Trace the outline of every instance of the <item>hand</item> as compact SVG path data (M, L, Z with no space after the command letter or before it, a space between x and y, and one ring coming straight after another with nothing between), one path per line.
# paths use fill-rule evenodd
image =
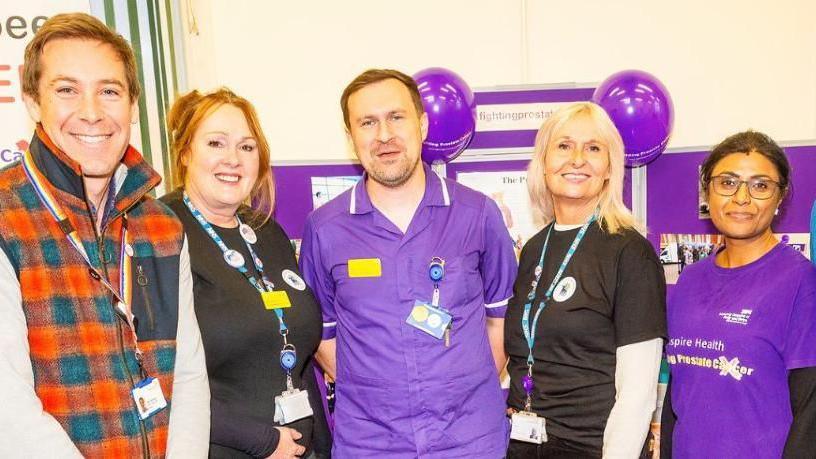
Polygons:
M302 434L293 429L285 427L274 427L280 432L280 436L277 448L275 450L267 459L289 459L299 457L305 453L306 448L294 442L302 438Z

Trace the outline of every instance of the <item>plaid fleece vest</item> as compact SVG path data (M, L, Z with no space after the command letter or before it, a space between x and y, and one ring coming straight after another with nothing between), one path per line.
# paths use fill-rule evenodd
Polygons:
M140 420L131 392L133 385L141 379L134 353L133 335L126 323L114 312L112 295L90 271L85 261L68 241L64 232L41 202L19 163L0 171L0 233L5 250L18 275L28 335L36 392L45 410L57 420L85 457L163 457L166 450L178 320L179 256L183 241L183 231L180 223L170 209L145 194L161 180L135 150L129 147L122 161L127 168L127 175L119 189L109 217L98 240L88 206L82 196L81 177L76 166L47 140L46 136L39 128L30 147L36 166L49 181L47 185L80 235L89 258L96 268L107 276L114 288L118 290L121 232L125 214L134 252L132 260L133 280L132 311L136 317L139 346L144 355L144 366L149 375L158 378L170 406L144 421Z

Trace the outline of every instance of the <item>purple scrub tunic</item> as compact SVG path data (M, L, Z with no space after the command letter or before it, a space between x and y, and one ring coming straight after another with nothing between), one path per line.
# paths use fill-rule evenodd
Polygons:
M495 203L482 194L438 176L424 163L426 178L425 194L405 234L373 206L365 188L366 175L354 187L308 216L300 256L303 274L320 302L323 310L323 339L337 338L337 384L333 457L446 458L499 458L505 455L509 428L504 401L486 333L486 317L504 317L517 269L512 240ZM433 285L428 273L432 257L444 259L445 276L439 283L441 305L453 315L450 345L405 323L416 300L432 301ZM350 276L349 260L378 259L382 274L365 277Z

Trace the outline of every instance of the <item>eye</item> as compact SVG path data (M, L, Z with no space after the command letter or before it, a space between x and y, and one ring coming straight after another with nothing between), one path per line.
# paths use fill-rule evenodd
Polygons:
M245 144L240 147L241 149L242 150L246 152L252 152L256 150L256 146L252 144Z
M565 142L560 142L559 144L558 142L557 148L560 150L568 150L572 147L571 146L569 143Z
M360 124L361 127L366 128L373 127L376 123L376 121L372 119L364 119Z
M120 94L120 90L119 90L115 88L105 88L101 91L103 95L109 97L118 97Z
M736 178L728 177L721 177L720 180L721 185L730 188L734 188L738 186L739 186L739 182Z
M597 145L593 145L595 144L588 146L588 150L591 152L600 152L601 150L601 148Z
M75 88L71 87L58 87L56 90L57 93L61 95L69 95L76 94L76 92Z
M223 146L223 142L219 140L215 139L211 139L207 141L207 146L213 148L220 148Z
M391 120L398 121L403 119L406 117L402 114L398 113L395 113L390 116Z
M756 180L751 183L751 188L757 191L767 191L771 187L770 183L764 180Z

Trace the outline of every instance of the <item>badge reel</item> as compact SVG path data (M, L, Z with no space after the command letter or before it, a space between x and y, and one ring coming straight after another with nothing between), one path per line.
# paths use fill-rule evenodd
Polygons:
M444 276L444 260L438 257L434 257L431 261L428 272L430 278L434 283L433 298L430 305L425 301L416 300L413 308L406 321L406 323L438 339L445 337L446 346L449 342L449 331L452 320L452 316L443 308L439 304L439 290L438 285Z
M532 401L532 396L534 385L532 377L532 367L530 366L527 374L523 376L522 383L526 396L524 411L516 412L511 416L511 429L510 438L514 440L536 444L540 444L547 442L546 425L546 419L537 415L533 412L531 407Z
M167 406L167 402L164 396L158 380L149 376L136 384L132 391L132 395L136 404L140 419L145 420L163 409Z
M313 411L309 403L307 391L294 388L291 376L291 372L294 368L297 362L296 348L291 344L285 344L280 355L280 362L281 366L287 373L286 380L287 388L283 391L281 395L275 397L275 407L274 422L285 425L293 422L313 415Z

